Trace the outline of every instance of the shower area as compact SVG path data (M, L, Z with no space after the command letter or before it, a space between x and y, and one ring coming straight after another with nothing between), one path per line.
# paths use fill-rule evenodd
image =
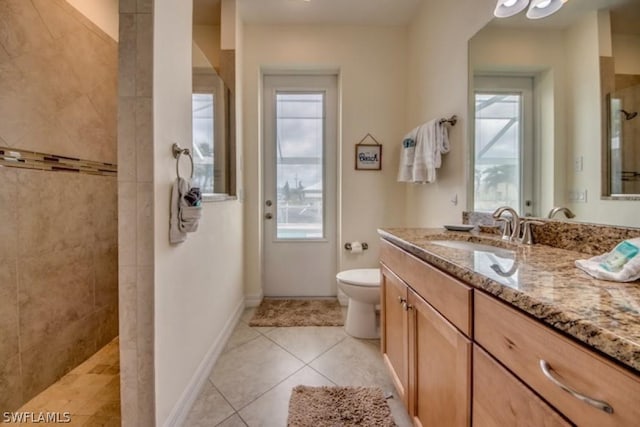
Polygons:
M21 412L59 412L57 420L64 420L64 413L87 420L100 418L103 425L119 425L118 300L117 117L118 43L64 0L6 0L0 2L0 414Z

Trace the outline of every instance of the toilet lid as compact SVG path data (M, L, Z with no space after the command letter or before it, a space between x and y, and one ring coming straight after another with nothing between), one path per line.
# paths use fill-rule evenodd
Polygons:
M375 287L380 286L381 277L380 276L380 270L376 268L372 268L368 269L356 269L343 271L337 274L336 279L344 283L359 286L366 286Z

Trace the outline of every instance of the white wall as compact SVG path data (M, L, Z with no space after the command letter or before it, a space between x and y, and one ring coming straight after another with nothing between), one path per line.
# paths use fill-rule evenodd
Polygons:
M413 127L431 118L445 117L455 113L460 120L450 133L451 152L443 157L443 166L438 172L438 181L432 184L407 186L406 223L411 226L440 226L445 223L460 222L462 212L466 207L467 178L468 74L468 40L489 21L496 4L494 0L465 0L451 1L423 0L423 4L411 23L409 31L408 91L406 128ZM457 194L458 204L454 206L451 200Z
M407 41L405 28L398 27L318 26L280 26L246 25L244 36L244 108L245 120L244 177L246 185L245 222L245 293L250 298L258 298L261 294L261 263L260 256L262 227L261 180L260 172L261 138L259 116L261 68L304 70L324 69L339 70L340 109L341 127L338 134L342 144L341 155L341 195L339 217L341 231L339 269L376 266L378 262L378 226L403 225L404 199L404 186L395 182L400 141L405 132L407 59L406 52ZM382 172L354 171L354 145L368 133L373 135L384 145ZM360 255L346 254L341 243L354 240L366 241L371 248Z
M565 158L566 128L565 115L566 59L563 30L526 30L508 27L488 26L480 31L469 42L469 65L471 70L482 72L515 73L534 77L534 111L536 127L534 131L534 144L536 151L535 180L536 186L534 216L546 215L552 207L565 204Z
M89 19L112 38L118 42L119 14L119 0L65 0Z
M153 94L154 118L154 205L155 227L155 353L156 423L162 426L188 387L193 384L193 377L209 350L223 332L223 327L243 303L242 284L242 205L237 201L205 203L199 231L189 234L187 242L171 247L168 242L169 204L171 184L175 178L175 161L171 153L172 142L178 142L183 146L189 146L191 139L191 2L176 2L172 0L154 0L154 76ZM188 171L188 166L183 164L184 171Z

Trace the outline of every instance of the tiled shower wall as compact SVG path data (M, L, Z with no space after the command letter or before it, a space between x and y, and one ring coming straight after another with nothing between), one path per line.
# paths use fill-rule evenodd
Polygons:
M117 227L117 186L115 177L65 172L56 172L0 167L0 412L16 409L96 351L118 334ZM117 44L63 0L0 0L0 146L110 163L116 163Z

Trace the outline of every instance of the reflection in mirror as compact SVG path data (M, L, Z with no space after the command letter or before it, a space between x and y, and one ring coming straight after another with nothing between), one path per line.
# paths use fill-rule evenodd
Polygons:
M235 145L234 130L235 126L234 113L235 104L233 98L234 77L233 52L221 50L221 0L194 0L193 6L192 83L193 87L192 104L193 135L192 148L194 163L193 185L201 188L204 201L223 200L235 194Z
M640 7L638 0L584 0L566 3L559 12L543 20L533 21L521 16L492 20L469 41L469 116L477 118L471 123L469 147L470 159L468 198L470 210L489 210L476 200L479 192L484 201L511 203L520 215L545 216L556 206L566 206L577 215L575 220L596 223L640 227L640 202L639 189L633 189L634 196L615 197L601 196L613 174L624 178L622 188L638 176L627 172L640 172L640 167L631 168L626 162L637 155L639 149L626 149L630 145L640 147L637 127L627 130L624 125L640 126L640 118L631 116L640 108L626 99L632 97L625 94L621 104L610 108L604 101L604 87L601 83L601 57L608 56L613 58L611 69L614 81L616 74L640 74L640 14L630 11ZM529 119L523 115L507 117L496 110L492 116L485 107L485 118L478 116L478 94L486 91L481 82L489 77L495 80L496 95L502 87L502 95L520 93L508 81L523 77L532 81L532 115ZM532 165L529 174L523 166L512 174L511 184L495 184L496 178L507 178L507 174L496 175L497 169L482 170L489 160L504 164ZM610 152L608 138L608 114L614 117L612 134L623 135L625 143L617 139L619 150L615 155L616 163L610 166ZM532 149L527 154L523 136L526 126L531 126ZM618 21L620 16L630 18L622 31ZM523 195L516 199L512 196L516 190ZM615 91L612 100L622 97ZM620 109L629 113L628 120ZM501 166L512 172L514 167ZM493 129L486 130L491 121Z
M612 53L611 57L601 57L601 81L606 111L604 125L607 131L606 138L607 153L603 160L607 163L602 167L604 172L609 171L604 177L603 195L619 197L630 195L640 196L640 121L638 114L640 107L640 2L611 10L610 18ZM628 20L635 16L636 20Z

